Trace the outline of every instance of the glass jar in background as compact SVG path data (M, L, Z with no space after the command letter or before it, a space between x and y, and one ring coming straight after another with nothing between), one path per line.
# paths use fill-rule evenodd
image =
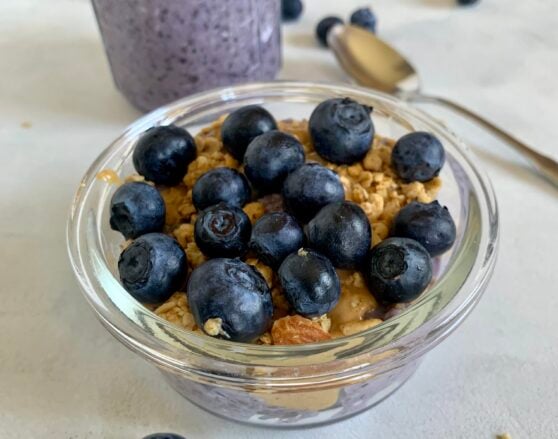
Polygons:
M134 106L143 111L147 111L184 96L211 88L248 82L274 79L281 65L280 16L280 0L92 0L93 5L116 86Z

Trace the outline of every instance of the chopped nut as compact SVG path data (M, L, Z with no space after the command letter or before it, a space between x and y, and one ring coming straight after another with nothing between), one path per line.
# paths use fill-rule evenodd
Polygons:
M294 315L281 318L274 322L271 333L274 344L279 345L299 344L323 341L331 339L330 335L322 329L321 325L303 317L298 315Z

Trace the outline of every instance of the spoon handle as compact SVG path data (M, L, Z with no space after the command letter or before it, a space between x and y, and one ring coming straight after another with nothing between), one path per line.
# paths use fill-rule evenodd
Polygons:
M447 108L484 127L494 135L508 144L520 154L527 159L536 172L553 184L558 189L558 162L551 158L538 152L513 136L472 111L454 102L444 98L420 94L407 95L407 100L412 102L423 103L438 104Z

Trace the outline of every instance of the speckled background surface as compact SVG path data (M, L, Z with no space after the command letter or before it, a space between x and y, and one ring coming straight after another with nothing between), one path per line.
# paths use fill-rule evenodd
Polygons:
M302 431L271 431L241 426L215 418L188 403L169 389L157 371L116 342L98 323L79 292L65 253L64 230L70 200L80 177L91 161L127 124L139 116L113 86L90 4L84 0L5 0L0 3L0 48L2 72L0 83L0 270L2 301L0 315L0 437L136 439L154 431L173 430L191 439L206 438L404 438L489 438L507 430L514 439L558 437L558 271L555 266L558 244L558 193L527 171L522 161L496 141L452 117L444 119L470 142L493 180L500 203L502 229L500 255L494 277L483 300L461 328L427 357L416 375L399 392L373 410L337 425ZM478 110L549 154L558 155L555 131L558 112L558 33L555 0L511 1L482 0L478 8L456 9L450 0L374 0L381 34L410 56L423 75L427 90L451 97ZM312 34L315 21L327 12L345 15L364 1L307 0L307 12L302 21L285 29L284 78L346 81L330 53L315 46Z

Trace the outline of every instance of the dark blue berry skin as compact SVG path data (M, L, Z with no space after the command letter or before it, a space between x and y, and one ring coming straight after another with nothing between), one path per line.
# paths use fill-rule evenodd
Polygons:
M248 181L244 175L232 168L220 167L211 170L199 177L193 187L192 192L193 203L197 210L201 210L221 202L225 202L230 205L241 207L245 205L251 198L251 190Z
M406 238L393 237L382 241L371 250L367 258L363 273L367 281L369 289L377 300L382 303L391 304L413 301L426 289L432 278L432 265L430 256L424 247L416 241Z
M437 256L447 251L454 244L456 237L456 226L447 208L440 205L438 201L434 201L430 203L411 202L400 210L394 220L391 233L392 236L409 238L418 241L429 253L433 257Z
M300 142L294 137L288 134L278 131L271 131L257 137L251 142L246 151L244 158L244 171L254 189L262 193L266 193L279 192L285 179L288 174L304 164L305 156L303 148Z
M322 208L319 212L307 225L306 231L308 246L320 252L330 260L335 267L341 268L356 269L360 268L371 245L371 229L370 224L363 210L355 203L344 201L332 203Z
M301 222L306 223L316 215L321 208L328 204L345 199L344 189L338 175L334 172L317 163L307 163L294 171L288 176L284 183L282 193L283 199L286 209L296 217Z
M197 154L195 142L191 135L184 129L174 125L150 128L141 136L136 145L133 154L133 163L137 172L148 180L161 185L171 186L179 184L187 171L188 165L195 159Z
M360 104L349 98L337 98L324 101L315 108L309 120L310 135L314 146L319 155L328 161L339 164L351 164L361 160L371 148L375 130L370 115L372 108Z
M407 182L412 181L418 181L423 182L428 181L438 175L445 162L445 153L442 143L433 135L426 132L414 132L401 137L396 143L392 151L392 164L398 176Z
M171 433L156 433L144 437L143 439L185 439L184 437L177 434Z
M462 6L467 6L472 5L478 3L479 0L457 0L457 3Z
M370 31L370 32L375 33L377 24L377 18L373 11L369 7L366 7L355 10L352 14L350 18L351 24L358 26Z
M322 46L327 47L328 45L327 40L327 36L332 27L338 24L343 24L343 20L341 18L334 16L329 16L322 19L318 24L316 28L316 36L318 40Z
M281 265L278 271L279 278L285 296L296 313L308 317L320 316L332 310L339 300L341 290L338 275L329 259L319 253L309 249L300 249L299 251L288 256Z
M230 258L243 256L247 252L251 231L251 224L249 219L242 209L238 207L229 205L225 203L219 203L200 212L195 223L194 235L196 244L203 253L209 257L226 257Z
M301 0L282 0L282 21L293 21L298 19L302 13L303 9L303 4Z
M156 188L148 184L140 182L131 182L123 185L118 188L111 198L110 211L110 224L112 229L118 231L123 234L126 239L133 239L146 233L162 231L165 223L166 208L162 197Z
M197 268L191 274L188 285L188 302L197 325L203 329L206 322L210 319L221 319L223 332L216 337L241 342L248 342L252 341L266 331L270 327L273 310L272 300L268 285L260 273L253 267L237 259L218 258L210 260Z
M224 147L237 161L242 162L246 149L252 140L264 133L277 129L276 121L270 113L262 107L255 105L250 105L241 108L228 115L221 128L221 135Z
M252 231L249 247L258 257L263 262L273 268L276 269L287 256L301 248L304 242L304 234L301 228L297 222L292 216L285 212L274 212L263 215L254 225Z
M138 238L122 252L119 259L118 266L121 281L124 287L134 298L143 303L160 303L166 300L175 292L182 288L186 279L187 271L187 258L182 248L177 241L167 235L160 233L149 233Z

